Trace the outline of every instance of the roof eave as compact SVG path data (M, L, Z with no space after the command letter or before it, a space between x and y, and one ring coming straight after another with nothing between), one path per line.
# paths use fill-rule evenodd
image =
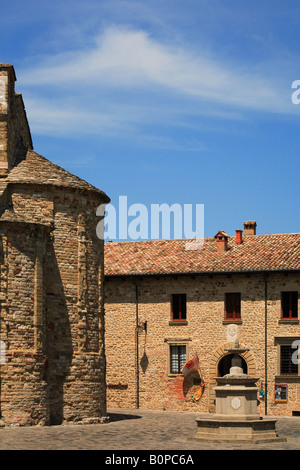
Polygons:
M122 273L114 274L104 274L104 278L122 278L155 277L159 277L172 276L170 277L186 276L223 275L228 275L239 274L239 275L259 274L263 275L267 274L290 273L300 273L300 268L298 269L274 269L254 270L220 271L207 271L195 272L191 271L187 272L172 272L166 273L162 272L150 273L134 273L126 274Z

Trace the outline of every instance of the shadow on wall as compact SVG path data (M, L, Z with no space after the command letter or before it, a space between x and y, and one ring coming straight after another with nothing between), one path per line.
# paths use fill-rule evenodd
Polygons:
M140 361L140 365L143 372L144 373L145 373L147 369L149 364L149 360L147 355L145 351L144 352L144 353Z
M66 297L54 248L52 241L48 242L45 262L46 270L45 274L46 294L46 344L47 366L44 377L47 383L48 391L48 404L50 425L58 425L62 424L64 416L64 384L66 377L69 373L73 354L69 310L66 301Z
M190 395L192 388L194 393L196 387L197 389L201 384L201 377L198 371L196 371L186 376L188 377L184 377L183 384L183 394L185 398L189 395Z

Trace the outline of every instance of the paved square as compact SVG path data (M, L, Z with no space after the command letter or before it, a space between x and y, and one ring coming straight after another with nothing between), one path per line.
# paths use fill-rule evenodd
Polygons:
M191 441L187 440L196 434L196 424L195 419L201 414L188 412L175 412L126 409L109 409L110 422L105 424L87 425L74 425L43 427L9 427L0 429L0 450L146 450L216 450L216 443L208 443ZM288 442L264 443L252 445L232 444L217 444L217 450L230 450L234 449L245 450L300 450L300 417L278 417L277 430L280 437L285 437Z

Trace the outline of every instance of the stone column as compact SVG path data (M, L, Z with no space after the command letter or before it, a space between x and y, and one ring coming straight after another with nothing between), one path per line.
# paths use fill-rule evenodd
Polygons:
M87 343L88 341L87 332L87 276L86 253L87 249L86 243L86 237L85 216L83 213L79 215L77 231L78 235L78 352L86 352L88 347Z
M10 348L9 347L8 336L8 326L6 322L7 314L7 293L8 279L7 281L8 273L7 248L7 237L3 235L2 238L1 248L2 252L1 254L0 277L0 310L1 328L0 326L1 337L0 339L5 342L6 349Z
M43 353L44 337L44 263L45 243L45 239L42 234L38 234L36 241L36 256L35 261L34 284L34 353Z

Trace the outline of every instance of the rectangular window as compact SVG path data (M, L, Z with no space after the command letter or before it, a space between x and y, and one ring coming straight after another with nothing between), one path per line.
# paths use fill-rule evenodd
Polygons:
M275 387L275 401L282 401L286 402L287 400L287 384L276 384Z
M186 346L184 345L171 345L170 348L170 373L173 374L179 374L186 361Z
M282 292L281 303L282 319L297 319L298 317L298 292L296 291L294 292Z
M175 321L186 320L186 294L173 294L172 297L172 320Z
M228 320L240 320L241 318L241 294L239 293L226 293L225 298L225 319Z
M280 350L280 375L298 375L298 360L295 360L297 355L297 351L291 346L293 345L281 345Z

